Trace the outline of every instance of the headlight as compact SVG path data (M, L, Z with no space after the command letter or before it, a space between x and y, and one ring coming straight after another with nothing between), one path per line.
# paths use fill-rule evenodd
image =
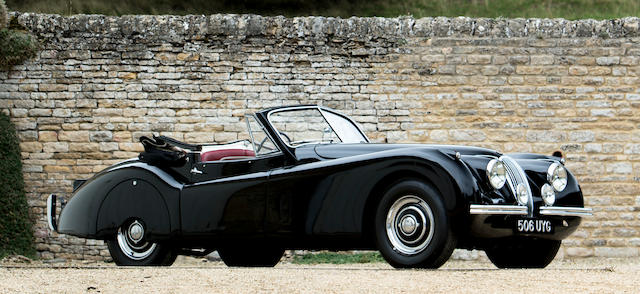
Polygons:
M548 181L556 191L560 192L564 190L567 184L567 172L565 168L560 164L554 161L549 167L547 173L547 179Z
M524 205L526 205L528 202L529 198L529 194L524 184L521 183L517 185L516 192L516 198L519 204Z
M506 181L506 170L504 165L500 160L492 159L488 164L486 169L488 178L492 186L496 189L501 189L504 185Z
M548 184L544 184L541 189L541 195L543 199L545 204L548 206L552 206L555 202L555 193L554 188L553 188Z

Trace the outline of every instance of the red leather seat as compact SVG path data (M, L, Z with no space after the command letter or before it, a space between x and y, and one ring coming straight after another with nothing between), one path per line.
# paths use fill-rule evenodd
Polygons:
M255 155L254 151L250 150L242 149L222 149L220 150L214 150L206 152L201 154L201 161L216 161L222 159L226 157L232 157L239 156L254 157Z

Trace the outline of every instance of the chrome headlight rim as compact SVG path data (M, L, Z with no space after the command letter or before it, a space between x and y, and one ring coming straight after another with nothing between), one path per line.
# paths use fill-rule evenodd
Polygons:
M555 203L556 197L555 189L550 184L546 183L541 187L541 197L546 206L551 206Z
M553 162L549 167L547 171L547 179L548 183L552 186L554 190L558 192L562 192L566 188L568 181L568 175L566 170L563 165L557 162Z
M526 186L522 183L519 183L516 188L515 191L516 191L516 195L515 196L516 200L520 205L525 206L528 204L529 200L529 193Z
M487 177L491 186L495 189L499 190L507 183L507 179L506 169L503 162L497 159L491 159L487 165L486 172Z

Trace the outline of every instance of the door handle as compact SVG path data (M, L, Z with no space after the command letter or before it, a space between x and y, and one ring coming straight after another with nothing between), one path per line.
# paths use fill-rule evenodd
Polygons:
M193 174L202 174L204 173L196 168L198 167L194 167L189 171Z

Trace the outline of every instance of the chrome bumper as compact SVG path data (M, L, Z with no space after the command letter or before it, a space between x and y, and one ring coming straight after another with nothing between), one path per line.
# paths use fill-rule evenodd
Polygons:
M525 206L501 205L480 205L472 204L470 207L470 214L479 214L512 215L528 215L528 208Z
M582 217L587 216L592 216L592 208L568 207L540 207L540 215L563 216L578 216Z
M65 203L64 198L56 196L55 194L51 194L47 199L47 209L46 207L47 218L48 224L50 229L57 232L58 228L57 205L58 197L60 200L60 210L64 209Z
M528 215L528 207L524 206L510 205L482 205L472 204L470 206L469 213L473 215ZM592 208L568 207L544 207L540 207L539 215L552 216L578 216L583 217L592 215Z

